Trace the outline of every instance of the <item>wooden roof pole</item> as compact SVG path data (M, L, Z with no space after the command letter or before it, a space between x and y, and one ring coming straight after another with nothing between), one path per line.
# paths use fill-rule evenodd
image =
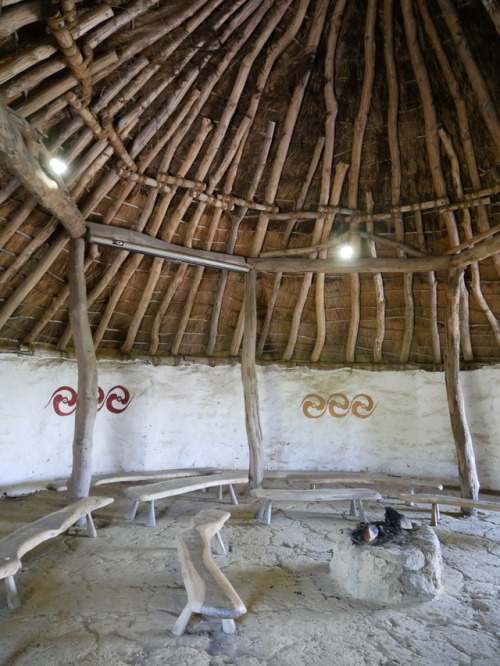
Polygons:
M325 78L324 93L326 110L325 129L325 143L323 155L323 164L321 176L320 204L330 204L334 205L339 203L345 174L348 168L347 164L338 163L335 173L335 183L332 190L332 173L336 131L336 121L338 110L338 104L335 92L335 55L345 7L345 0L339 0L335 6L335 10L332 16L327 38L327 53L325 59ZM325 274L317 274L316 279L315 301L317 326L316 339L311 355L311 362L319 361L326 337L325 288ZM330 216L326 218L317 218L313 235L313 239L319 238L324 243L329 237L334 221L334 217ZM318 253L319 258L326 258L328 253L325 249ZM343 175L340 180L340 171Z
M460 24L455 8L450 0L437 0L441 9L443 17L447 24L451 37L461 61L464 66L469 78L470 83L476 95L479 110L490 133L491 138L496 148L496 152L497 160L500 160L500 121L496 112L496 106L492 99L482 74L472 54L466 37Z
M217 338L217 326L223 299L225 289L229 275L229 271L221 271L219 277L216 296L214 302L211 320L209 339L207 346L207 356L212 356ZM247 194L247 199L253 199L266 165L272 141L274 135L275 125L274 121L269 121L267 130L261 150L259 161L255 169ZM248 211L247 207L241 207L232 222L227 245L227 251L230 255L234 252L239 226Z
M272 292L268 300L265 319L262 325L256 353L259 358L262 356L265 344L268 337L275 306L281 289L281 285L283 274L279 272L275 274ZM319 137L314 150L305 179L302 185L298 198L297 205L303 205L310 187L315 172L318 166L324 145L324 137ZM297 220L290 220L283 236L282 243L285 248L288 243ZM279 250L279 257L282 252L286 252L286 250ZM261 253L261 256L266 253Z
M324 309L324 274L316 274L318 289L316 296L316 310L318 329L316 342L311 355L311 360L315 362L319 361L320 354L322 350L326 336L326 323ZM346 175L350 165L343 162L338 162L336 166L334 180L330 195L330 201L333 205L339 202ZM330 233L334 218L330 217L324 229L325 235ZM327 251L319 252L319 259L327 260Z
M305 49L309 57L308 66L299 78L293 91L290 104L283 125L279 141L269 175L264 198L269 203L273 203L277 194L279 183L295 126L311 71L313 56L316 53L326 16L328 2L321 0L316 5ZM262 212L259 216L250 254L255 257L260 253L268 226L269 214ZM230 355L237 356L240 348L243 334L244 316L244 308L242 308L234 331L230 349Z
M214 40L214 48L216 42L217 48L236 32L238 36L227 49L219 62L214 64L213 70L203 83L202 89L197 91L199 96L193 108L197 114L222 74L227 68L234 57L246 42L260 20L260 10L258 6L263 0L254 0L246 5L229 23L226 29L219 39ZM172 102L176 107L180 100L180 95L184 96L189 88L192 87L192 95L196 88L196 81L208 58L203 61L202 65L195 66L190 70L185 70L183 86L176 85L176 89L171 102L162 106L158 114L144 127L139 136L134 139L131 150L133 157L141 151L151 138L157 134L161 126L170 119ZM230 16L234 9L234 5L226 12Z
M204 0L205 4L202 10L195 13L182 27L182 32L176 37L172 36L168 44L144 69L133 85L129 86L125 94L127 101L135 98L141 87L145 85L154 74L161 70L165 62L183 42L190 37L196 28L220 5L222 0L212 0L208 3ZM141 115L154 101L200 50L207 43L201 39L197 39L170 76L165 76L151 91L144 95L137 101L127 107L127 111L121 118L117 127L119 131L126 128L128 133L139 122ZM222 14L219 24L229 17L230 13ZM228 9L231 13L237 9L236 2ZM175 27L181 22L177 19L171 29ZM109 112L114 116L114 109ZM215 30L215 26L211 29Z
M429 287L430 328L434 363L437 365L441 363L441 348L439 336L437 309L437 282L435 272L431 270L427 274L427 282ZM420 247L424 254L426 253L426 244L421 211L415 211L415 223Z
M386 304L385 300L383 279L381 273L374 273L373 278L375 291L376 303L377 329L375 335L373 347L373 361L379 364L382 360L382 347L385 335L385 308ZM368 191L365 196L366 202L366 209L369 213L373 208L373 197L371 191ZM371 257L377 257L376 243L372 240L368 240L368 250ZM367 223L367 228L373 231L373 223Z
M51 244L44 256L39 260L34 268L29 274L12 293L4 303L0 311L0 329L5 325L7 321L28 294L38 283L57 257L68 241L67 233L63 230Z
M481 0L484 6L491 18L495 26L497 32L500 36L500 7L497 3L497 0Z
M68 499L74 501L88 496L89 492L92 472L92 456L94 424L97 413L98 378L97 365L88 316L86 296L86 285L84 265L85 240L80 238L71 240L69 244L69 260L68 264L69 280L69 314L75 346L78 374L77 403L76 407L73 446L73 463L71 475L68 484Z
M462 497L470 499L478 499L479 486L472 440L466 417L464 399L459 380L460 332L460 297L463 268L450 268L448 273L446 311L446 343L445 366L445 378L451 425L457 454L460 489ZM463 507L462 512L472 514L471 509Z
M127 353L132 347L134 341L160 275L165 260L156 256L151 266L147 283L128 329L127 336L121 348L122 352ZM203 118L201 126L195 141L192 142L189 153L185 158L178 173L182 177L186 174L202 147L213 126L210 120ZM156 236L163 220L170 203L175 194L176 187L172 192L162 199L158 208L155 212L149 230L150 235ZM173 284L178 285L187 268L186 264L181 264L177 270L183 273L176 275L169 285L170 299L173 292ZM158 310L154 320L154 337L158 336L162 318L157 318ZM164 164L170 160L170 156L166 155L164 159ZM161 310L165 301L165 296L159 309ZM171 238L163 237L168 242ZM151 343L153 345L153 332Z
M226 102L224 111L216 127L204 158L205 172L199 170L196 176L205 179L222 143L240 99L242 91L247 81L251 68L264 45L282 18L291 1L286 0L279 3L272 12L271 16L266 17L265 27L256 38L250 50L242 60L230 94ZM264 210L272 207L240 199L236 200L228 194L232 190L243 148L249 134L245 133L238 144L233 140L230 147L226 152L225 164L230 165L222 191L222 199L232 201L248 208L257 207ZM187 300L183 312L172 346L172 354L178 355L180 347L194 302L204 271L204 267L199 267L194 270ZM217 209L212 215L207 233L203 243L203 249L210 250L220 218L222 214L222 209ZM206 206L199 203L189 225L189 234L185 240L190 246L192 237ZM210 178L206 193L211 194L217 186L224 172L219 168L214 176ZM261 9L265 10L268 5L263 4Z
M258 44L264 43L266 34L270 33L285 10L285 5L280 5L276 14L266 23L266 28L257 40L255 45L242 62L224 112L217 127L217 131L213 136L195 175L195 180L200 181L204 180L220 146L241 93L242 88L247 78L250 67L259 51ZM164 237L168 240L172 237L182 218L194 198L209 198L218 181L212 178L206 192L198 193L188 192L184 195L170 219ZM195 291L198 287L204 270L199 268L194 270L190 291L183 312L182 318L172 345L171 353L177 354L187 325L189 314L194 303ZM244 43L249 36L251 31L255 30L272 3L265 0L252 17L244 31L232 45L230 49L217 69L225 70L235 52L236 45ZM191 247L196 227L205 209L206 203L199 203L189 223L184 240L185 247ZM169 287L159 310L162 316L166 313L174 291ZM182 264L177 268L177 273L170 286L179 284L188 269L188 265ZM233 140L230 152L233 156L238 149L238 145ZM215 228L212 223L213 232L209 232L209 238L211 233L215 233ZM216 210L214 220L218 219ZM241 22L241 15L236 21ZM220 177L223 173L219 171Z
M479 267L477 261L470 264L472 279L471 285L473 293L480 307L491 326L498 344L500 345L500 327L497 318L491 310L481 290ZM460 165L451 140L444 130L440 128L439 133L443 146L449 157L451 165L451 170L456 192L459 198L463 197L464 192L460 174ZM466 238L472 238L472 228L470 210L465 208L462 212L462 226Z
M296 35L300 27L310 0L301 0L294 16L277 41L270 45L255 86L255 91L251 99L244 117L240 123L233 140L236 145L241 144L247 137L256 114L266 82L276 61ZM274 131L275 123L270 122L264 143L260 161L254 174L247 199L251 201L255 194L265 164L262 163L263 155L268 154ZM213 345L215 341L217 321L219 314L224 290L228 277L227 271L222 271L219 278L217 297L219 305L216 315L216 320L212 316L211 332L208 348L213 354ZM262 328L257 352L260 356L267 333L266 326L271 317L272 311L274 305L273 298L279 289L279 276L276 276L273 294L269 302L265 321ZM233 252L239 226L248 211L248 207L242 206L232 224L228 245L229 252ZM213 177L214 181L218 180L229 165L231 155L227 154L222 161ZM259 178L255 179L258 172Z
M481 190L481 180L470 130L466 103L461 93L460 87L454 71L450 64L443 46L441 38L430 16L426 3L422 0L417 0L418 5L430 43L435 53L455 106L459 133L473 189L477 191ZM490 228L486 206L479 206L477 212L477 226L482 233ZM497 271L500 276L500 255L493 259Z
M139 164L139 172L143 172L167 140L171 138L188 111L190 107L185 107L171 124L168 130L142 159ZM90 306L112 279L129 254L125 252L121 252L116 254L111 265L88 296L88 302ZM135 183L125 183L125 189L120 191L114 204L110 206L104 219L105 223L109 223L127 197ZM144 209L141 214L136 230L141 231L145 228L151 214L159 192L152 189ZM101 191L100 196L104 196L119 178L113 171L105 181L106 187ZM71 335L71 330L68 325L59 343L59 348L64 349L67 345ZM170 199L168 195L162 199L161 207L164 216ZM98 333L104 334L104 319L102 318L96 333L96 343L99 337ZM129 260L133 265L137 261L137 267L142 259L142 255L136 255ZM112 313L107 306L104 315L111 317ZM129 279L125 276L125 283L121 286L122 291ZM121 288L117 284L116 289ZM108 317L106 324L110 321ZM114 295L111 300L115 299Z
M360 102L357 116L354 123L351 153L351 165L349 173L347 202L350 208L357 208L358 191L362 149L364 136L371 100L375 70L375 63L376 49L374 35L377 7L377 0L368 0L364 36L364 72ZM360 284L359 275L353 273L351 280L351 316L346 347L346 362L353 362L360 321Z
M391 209L399 206L401 202L401 158L398 128L399 98L399 82L394 49L393 0L384 0L383 9L384 55L388 88L388 101L387 128L389 148L391 159ZM408 361L409 354L414 331L414 303L412 287L413 277L412 273L404 273L403 278L403 291L405 303L405 325L400 354L400 362L404 363ZM392 219L395 229L396 242L404 243L405 236L402 212L400 212L395 214ZM378 279L377 312L379 307L380 289L382 279L380 275ZM400 245L398 249L398 255L404 258L405 254Z
M440 142L437 130L439 124L434 103L428 74L420 45L418 40L417 29L412 3L408 0L401 0L401 7L410 58L417 82L422 103L425 131L425 141L431 174L435 191L438 197L447 196L446 183L441 164L440 149ZM460 318L461 334L460 339L465 360L472 360L473 355L470 342L468 312L468 295L463 282L463 273L462 276L462 314ZM440 214L446 226L451 245L459 244L460 240L455 218L452 211L445 211Z
M260 420L258 390L255 360L257 318L256 295L256 271L252 270L245 275L245 313L241 368L245 407L245 420L249 449L249 489L263 486L264 470L262 443L262 433Z

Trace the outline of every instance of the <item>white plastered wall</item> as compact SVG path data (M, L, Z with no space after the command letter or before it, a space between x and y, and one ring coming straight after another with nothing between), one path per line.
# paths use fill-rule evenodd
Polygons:
M346 370L326 371L268 366L257 368L265 466L270 470L328 469L384 471L441 477L457 483L457 466L442 373ZM111 406L125 411L112 413L103 402L95 421L93 473L150 470L195 466L216 466L241 469L249 466L240 365L208 367L200 364L158 365L136 362L124 363L101 361L99 365L99 385L106 396L113 387L122 386L130 392L129 403L112 400ZM5 492L17 487L31 489L43 486L49 480L66 477L70 474L74 415L58 416L50 397L61 387L77 388L76 361L0 354L0 461L0 489ZM500 489L500 449L497 436L500 429L500 396L495 389L500 377L500 366L460 374L466 410L474 445L481 488ZM310 395L309 408L303 400ZM59 408L69 410L63 403Z

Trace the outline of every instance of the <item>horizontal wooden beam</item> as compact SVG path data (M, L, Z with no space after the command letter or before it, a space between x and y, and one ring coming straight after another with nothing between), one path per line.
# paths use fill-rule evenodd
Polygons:
M155 256L169 260L244 273L249 271L250 267L243 257L236 256L174 245L143 233L128 229L91 222L87 222L88 233L87 240L91 243L142 254Z
M500 252L500 236L496 236L479 242L474 246L467 249L451 257L451 266L456 267L464 267L474 262L480 261Z
M392 273L409 273L447 270L451 262L451 257L445 256L397 258L364 258L344 260L328 259L286 258L247 258L248 264L259 271L271 272L300 273L314 272L328 274L377 273L381 272Z
M405 243L367 232L356 230L352 230L338 236L332 237L327 241L313 246L303 247L296 247L284 249L280 249L262 252L260 258L281 257L285 257L305 255L334 247L342 243L348 243L354 235L355 236L401 249L408 254L419 257L425 255L422 251Z

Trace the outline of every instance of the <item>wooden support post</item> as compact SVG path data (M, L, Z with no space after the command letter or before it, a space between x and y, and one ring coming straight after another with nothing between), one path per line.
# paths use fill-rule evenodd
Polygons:
M252 270L245 275L245 315L241 366L245 407L245 419L249 448L249 480L250 488L262 487L264 474L262 446L262 436L258 400L258 391L255 362L256 336L256 272Z
M462 497L477 500L479 491L479 482L477 474L473 445L466 417L464 405L464 399L459 380L460 328L460 297L463 271L459 268L450 268L448 275L447 296L445 377L451 424L457 454L460 488ZM462 507L462 513L472 515L475 510L468 507Z
M85 241L81 239L72 239L69 245L69 314L75 347L78 371L78 397L75 415L75 426L73 444L73 468L68 484L68 497L73 501L88 496L91 481L92 465L93 430L97 411L97 397L98 389L97 364L88 317L84 264Z

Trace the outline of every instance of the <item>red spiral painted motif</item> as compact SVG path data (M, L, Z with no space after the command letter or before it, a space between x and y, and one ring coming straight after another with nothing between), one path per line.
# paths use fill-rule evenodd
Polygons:
M106 406L109 411L116 414L123 412L127 408L131 401L130 394L128 390L124 387L118 384L109 390L105 400ZM123 404L123 407L119 408L114 403ZM114 392L119 390L119 393Z
M106 395L101 387L98 387L98 391L97 402L98 406L97 411L99 411L105 406L111 413L116 414L122 413L129 405L132 399L129 392L124 386L116 385L109 390ZM74 413L76 409L77 399L77 393L73 388L66 386L62 386L55 390L45 407L52 403L55 413L60 416L68 416Z
M70 387L66 386L62 386L55 390L45 407L52 402L54 410L59 416L67 416L72 414L76 410L77 395L76 391Z

